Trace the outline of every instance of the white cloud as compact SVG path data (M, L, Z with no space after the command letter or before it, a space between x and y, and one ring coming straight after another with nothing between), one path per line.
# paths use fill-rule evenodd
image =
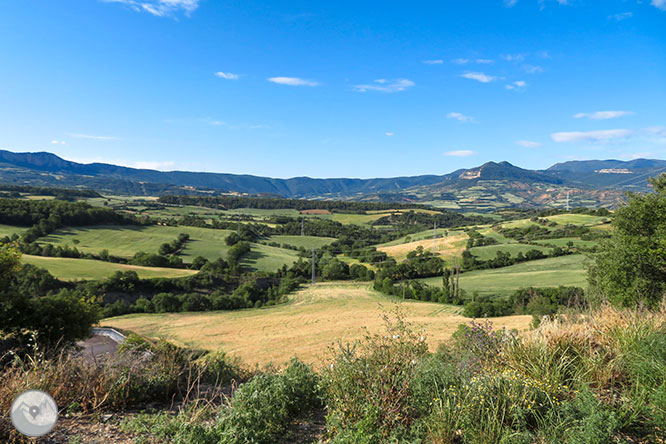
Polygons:
M452 60L452 63L460 65L462 65L470 63L470 60L465 58L459 58Z
M618 13L613 15L609 15L608 18L609 20L613 20L618 22L627 19L632 18L633 14L632 12L625 12L621 13Z
M541 146L542 144L538 142L531 141L525 140L519 140L514 143L518 145L527 148L537 148Z
M317 86L320 84L317 82L305 79L293 77L272 77L267 79L270 82L283 85L294 86Z
M583 132L559 132L551 134L552 139L556 142L607 142L616 139L626 138L633 133L627 129L613 129L611 130L602 130Z
M394 134L393 132L392 132L386 132L385 135L390 137L395 135Z
M521 80L522 81L516 81L512 83L505 86L506 89L509 90L517 90L523 88L524 88L528 85L527 84L526 82Z
M524 67L526 73L531 74L535 74L542 73L545 71L544 70L541 66L535 65L537 66L530 65L528 65Z
M52 139L51 144L55 144L66 145L66 141L63 141L53 140Z
M427 60L423 61L424 64L433 65L443 64L444 62L443 60L439 59L435 59L433 60Z
M651 4L657 8L663 11L666 11L666 0L652 0Z
M478 72L469 72L471 73L466 73L461 75L461 77L478 81L482 83L488 83L497 80L497 77Z
M230 80L238 80L240 77L240 75L229 72L220 72L215 72L215 76L225 79Z
M519 62L524 60L525 59L525 55L523 54L506 54L501 56L504 60L509 61L517 61Z
M114 141L121 140L121 139L117 137L107 136L101 136L85 134L75 133L68 133L67 135L74 138L81 139L95 140L106 141Z
M444 156L459 157L465 157L472 156L476 154L476 152L469 150L453 150L455 151L451 151L443 153Z
M456 112L450 112L445 116L449 119L454 119L463 122L473 122L475 119L473 117L464 115L464 114Z
M516 4L518 0L504 0L504 3L506 7L512 7Z
M168 16L179 12L183 12L188 15L195 11L199 5L199 0L102 0L103 2L110 3L118 3L126 5L136 11L144 11L160 17Z
M415 85L413 81L406 79L399 79L391 80L383 79L379 79L374 81L374 83L370 84L355 85L354 89L361 92L365 92L369 90L373 91L388 92L390 93L395 92L403 91Z
M494 62L493 60L489 59L476 59L475 62L479 64L490 64Z
M588 118L594 120L603 120L612 119L634 114L633 112L629 111L598 111L591 113L578 113L573 115L574 118Z

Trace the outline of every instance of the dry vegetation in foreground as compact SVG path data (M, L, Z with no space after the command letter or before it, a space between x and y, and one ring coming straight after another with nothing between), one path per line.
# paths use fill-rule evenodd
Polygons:
M431 349L449 338L460 323L468 323L470 319L457 314L458 307L434 303L389 298L371 290L368 284L340 283L319 283L296 292L285 305L229 312L158 314L130 315L102 320L101 324L134 331L148 337L163 337L177 344L210 350L222 350L232 356L238 357L246 364L282 363L295 356L308 363L320 364L324 358L326 348L335 341L349 342L362 338L365 326L371 331L381 330L383 322L380 314L400 304L407 320L424 328ZM532 316L510 316L492 319L495 326L524 331L529 328Z

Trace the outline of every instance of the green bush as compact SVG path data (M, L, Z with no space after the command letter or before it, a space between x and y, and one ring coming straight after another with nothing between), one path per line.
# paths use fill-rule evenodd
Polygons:
M320 406L319 387L318 377L311 368L294 358L283 373L269 373L257 375L238 389L235 393L228 407L220 411L217 420L216 431L219 442L231 444L240 443L272 444L283 435L292 420L307 413Z

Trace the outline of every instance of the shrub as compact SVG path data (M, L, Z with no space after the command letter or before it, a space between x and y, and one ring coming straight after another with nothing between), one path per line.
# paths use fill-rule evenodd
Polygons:
M418 362L427 352L427 345L423 336L415 332L404 320L402 315L398 310L395 322L385 315L386 330L384 334L366 335L364 341L355 346L340 347L332 364L323 373L322 377L327 395L327 401L329 432L333 435L341 434L337 441L343 442L351 436L359 442L382 442L390 437L399 436L413 424L418 415L418 410L410 401L412 394L411 380L416 371Z
M318 377L309 367L294 358L283 373L257 375L238 389L235 393L228 407L220 411L217 420L216 431L219 442L232 444L239 443L274 443L285 431L290 421L320 406Z

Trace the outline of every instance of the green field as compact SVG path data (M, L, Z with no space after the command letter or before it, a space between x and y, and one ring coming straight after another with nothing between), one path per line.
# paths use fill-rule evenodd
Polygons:
M574 247L583 248L592 248L597 245L598 245L598 241L585 241L578 238L560 238L558 239L547 239L536 241L534 242L539 244L544 245L548 244L561 247L566 247L569 241L573 242Z
M193 227L143 226L94 226L90 227L64 228L39 239L40 244L68 245L74 247L85 253L99 254L103 249L107 249L111 255L129 258L139 251L156 253L162 243L171 242L181 233L189 233L191 241L187 245L183 257L186 261L192 257L199 255L212 259L220 256L219 250L226 253L226 246L223 239L231 232L227 230L217 230ZM78 243L73 242L78 239Z
M337 239L333 238L325 237L305 236L276 235L268 238L268 242L276 242L280 244L285 244L297 247L303 247L307 249L320 248L331 243Z
M181 277L196 274L195 270L148 267L144 267L120 264L84 259L42 257L27 255L22 255L23 262L47 269L51 274L60 279L65 280L99 280L110 276L117 271L136 271L140 278L152 278L163 277L170 278Z
M7 236L10 236L15 233L20 235L28 229L28 227L20 227L0 224L0 238Z
M510 295L514 290L531 286L536 287L576 286L587 287L586 257L582 255L570 255L527 262L507 267L497 269L472 271L461 274L460 279L460 286L471 296L475 291L482 295L493 295L505 297ZM430 285L441 286L442 282L441 276L419 280Z
M604 217L581 214L561 214L547 217L548 220L557 222L559 224L565 225L567 224L585 226L592 226L601 224L606 222L611 219L608 217Z
M260 244L253 244L250 253L243 257L241 264L244 268L253 270L268 271L275 271L285 265L290 266L298 260L297 251L286 249L268 246Z
M531 250L538 250L545 254L550 254L551 249L546 247L516 243L514 244L505 244L493 245L478 247L474 247L470 249L470 252L480 260L484 260L494 259L498 251L506 252L510 253L512 257L516 257L519 252L526 253Z
M180 255L185 263L189 263L197 256L202 256L210 260L214 260L220 257L225 258L229 249L224 240L232 231L224 230L181 226L177 227L159 226L95 226L89 227L65 228L56 231L50 235L39 239L39 244L67 245L85 253L99 254L103 249L107 249L111 255L127 258L131 258L136 253L140 251L152 253L157 253L160 245L166 242L171 242L181 233L189 234L190 238ZM252 244L252 252L241 262L246 268L264 271L273 271L285 264L290 265L297 259L296 252L292 250L266 246L259 244ZM308 238L312 239L327 239L325 238ZM78 243L73 242L78 239Z

